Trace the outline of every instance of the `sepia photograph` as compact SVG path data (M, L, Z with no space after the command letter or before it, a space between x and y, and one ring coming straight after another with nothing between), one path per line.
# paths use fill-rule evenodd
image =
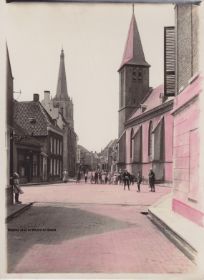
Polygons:
M1 204L5 211L3 222L5 231L3 267L2 275L6 278L34 278L87 277L150 279L204 279L204 176L203 172L204 152L204 128L203 67L202 63L204 24L203 2L134 3L54 3L24 1L3 4L5 77L4 101L1 112L5 125L2 141L4 160L2 192L4 197Z

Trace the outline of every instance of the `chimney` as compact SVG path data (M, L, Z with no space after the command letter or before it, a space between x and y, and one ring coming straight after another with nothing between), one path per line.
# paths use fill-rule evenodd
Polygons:
M33 101L38 102L39 102L39 94L35 94L37 93L33 94Z
M49 102L50 100L50 91L46 90L44 92L44 98L45 102Z

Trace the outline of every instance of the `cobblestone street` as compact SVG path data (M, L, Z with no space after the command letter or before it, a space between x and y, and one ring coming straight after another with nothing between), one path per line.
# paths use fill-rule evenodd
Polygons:
M97 272L102 273L183 273L194 272L196 266L166 238L150 221L145 214L149 206L171 190L171 189L157 186L156 193L151 193L147 186L142 186L141 193L136 192L136 185L132 186L130 191L124 191L122 186L66 183L65 184L30 186L23 187L24 193L21 198L24 203L36 201L32 207L8 223L8 272L23 273L93 273Z

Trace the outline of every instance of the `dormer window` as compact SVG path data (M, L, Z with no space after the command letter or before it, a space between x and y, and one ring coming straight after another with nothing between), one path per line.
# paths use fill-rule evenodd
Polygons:
M30 123L33 124L37 123L36 122L36 119L33 117L29 117L31 118L28 118Z
M141 111L142 112L143 112L147 109L147 105L146 104L142 104L140 105Z

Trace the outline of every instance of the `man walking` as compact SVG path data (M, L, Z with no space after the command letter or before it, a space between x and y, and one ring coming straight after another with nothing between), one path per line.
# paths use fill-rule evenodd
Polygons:
M151 168L150 171L148 175L149 177L149 182L150 188L151 190L149 191L154 192L155 192L155 174Z
M124 191L125 189L125 187L128 186L128 190L130 190L130 174L125 170L125 171L123 175L124 187Z
M139 192L140 192L140 185L142 181L142 177L140 171L138 171L136 179L137 183L138 190L136 191Z

